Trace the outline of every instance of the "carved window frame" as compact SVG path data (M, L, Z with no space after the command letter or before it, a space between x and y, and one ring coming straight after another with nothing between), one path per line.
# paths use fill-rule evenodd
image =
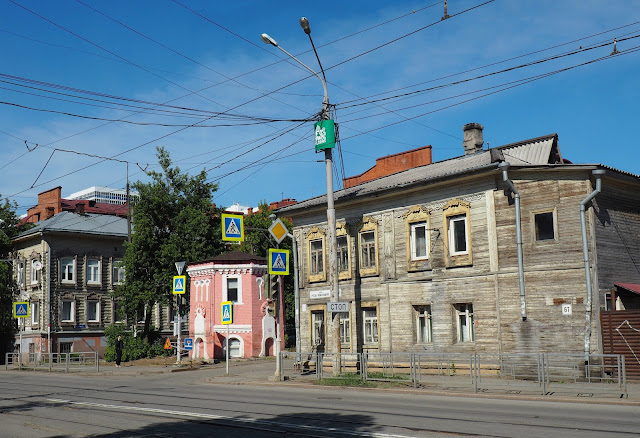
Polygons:
M339 269L340 265L337 259L339 274L338 272L339 280L346 280L351 279L352 275L352 260L351 251L352 243L347 224L343 222L336 224L336 243L338 238L345 237L346 239L347 263L347 269L340 271ZM337 254L338 259L339 259L339 255Z
M85 302L85 319L88 325L99 325L102 321L101 315L102 313L102 300L98 294L92 293L86 297ZM96 315L97 319L93 320L89 319L89 303L97 303L96 311Z
M309 325L309 341L311 348L319 346L326 346L327 323L327 319L326 304L319 304L315 305L308 305ZM317 338L314 333L315 333L315 327L314 314L318 315L322 315L322 330L320 342L314 342Z
M327 270L326 267L326 231L318 227L312 227L305 236L306 243L308 248L307 254L308 254L307 262L308 282L321 282L326 281ZM322 271L317 273L313 273L312 268L312 242L320 240L322 247L321 253L322 257Z
M443 208L443 225L444 231L443 236L446 266L448 267L467 266L472 265L472 234L470 214L470 203L459 199L455 199L448 202ZM454 253L451 251L450 220L459 216L464 216L465 220L466 251L461 253Z
M430 269L431 249L431 210L425 207L416 205L410 208L402 217L405 222L405 231L407 270L412 271ZM424 224L425 228L426 252L426 256L418 258L414 256L414 233L415 225Z
M360 310L362 317L362 325L361 329L362 331L363 349L375 349L380 348L381 336L380 310L378 301L364 301L360 303ZM376 336L377 338L371 342L367 342L368 340L366 334L368 321L373 320L366 317L366 311L375 311Z
M62 255L58 260L59 272L59 284L68 285L77 285L77 256ZM68 279L64 278L65 276L65 272L63 268L68 265L63 265L63 261L71 261L71 269L70 273L72 278Z
M63 325L75 325L77 318L76 319L77 308L77 304L75 295L67 293L61 296L59 300L59 313L60 323ZM70 303L69 315L69 319L63 319L64 303Z
M85 286L100 287L102 286L102 256L85 256L84 264ZM89 271L89 262L97 261L98 264L97 269L97 280L90 280Z
M374 240L374 248L375 252L374 261L374 266L363 266L363 258L361 252L359 255L359 268L360 276L375 276L379 274L379 255L378 230L378 221L372 217L367 216L363 218L358 234L358 243L359 251L363 251L363 235L373 232Z

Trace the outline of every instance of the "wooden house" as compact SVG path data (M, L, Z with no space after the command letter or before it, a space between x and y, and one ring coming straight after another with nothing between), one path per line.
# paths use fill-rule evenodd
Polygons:
M464 156L394 172L393 166L382 176L360 181L335 192L337 266L341 301L349 302L349 311L340 315L341 351L420 352L603 352L598 315L614 282L640 283L640 177L598 164L572 164L562 158L556 133L484 150L481 125L474 123L464 126ZM326 196L317 197L279 209L276 215L291 218L298 247L300 302L300 334L302 351L334 351L333 337L328 334L327 302L331 300L328 268ZM583 247L583 227L586 239Z

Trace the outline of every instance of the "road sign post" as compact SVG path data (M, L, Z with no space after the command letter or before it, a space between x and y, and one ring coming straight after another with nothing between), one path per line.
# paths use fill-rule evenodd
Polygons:
M227 326L226 345L226 375L229 376L229 359L230 361L229 347L230 324L232 324L233 316L233 305L231 301L221 302L221 313L222 319L221 323Z
M184 295L186 290L186 276L184 275L173 276L173 294L177 296L177 305L181 299L179 295ZM181 325L182 319L182 315L180 315L180 306L178 305L177 318L176 326L177 336L177 356L176 363L179 364L181 363L181 332L182 330ZM184 266L184 262L176 262L176 268L180 275Z
M30 307L28 302L14 302L12 308L13 306L13 316L19 320L19 355L18 360L20 370L22 366L22 355L23 351L22 346L22 336L24 328L24 320L30 316Z

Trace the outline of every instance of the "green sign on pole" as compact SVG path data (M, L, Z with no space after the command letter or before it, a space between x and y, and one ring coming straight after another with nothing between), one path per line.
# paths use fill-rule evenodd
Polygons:
M322 120L314 123L315 148L316 152L335 147L335 129L334 120Z

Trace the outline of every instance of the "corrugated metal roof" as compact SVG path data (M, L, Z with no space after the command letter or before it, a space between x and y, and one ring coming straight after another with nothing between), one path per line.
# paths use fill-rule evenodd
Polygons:
M550 157L555 138L546 139L508 148L501 148L506 161L508 161L513 165L530 165L549 164Z
M350 198L371 194L393 188L407 186L471 172L494 166L498 163L492 163L491 154L492 150L500 152L504 155L504 159L514 165L546 165L553 161L554 157L550 157L557 140L556 133L546 136L481 151L475 154L462 156L407 170L383 177L335 192L333 197L336 202ZM282 214L327 203L325 194L318 197L306 200L277 210Z
M127 222L125 218L110 215L92 214L91 213L82 215L71 212L64 211L46 220L38 222L36 226L18 235L13 239L17 239L41 232L62 232L127 237Z

